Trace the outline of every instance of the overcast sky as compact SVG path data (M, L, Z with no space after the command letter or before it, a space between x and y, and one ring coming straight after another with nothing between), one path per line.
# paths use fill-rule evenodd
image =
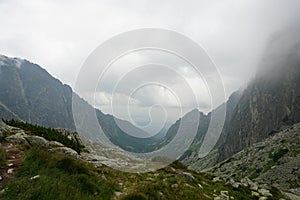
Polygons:
M293 24L299 26L296 21L300 19L300 0L209 0L205 1L197 0L191 1L127 0L104 0L94 1L72 0L25 0L0 0L0 53L8 56L24 58L40 65L55 77L67 84L73 86L80 68L89 54L100 44L113 36L133 29L149 27L168 29L184 34L204 47L219 69L223 79L227 96L247 83L254 75L256 66L260 59L266 43L271 35ZM147 87L142 91L135 93L138 102L140 111L136 111L136 117L141 117L141 110L148 110L150 104L162 104L172 108L176 103L171 93L160 88ZM98 91L96 105L106 112L111 112L107 106L111 100L110 96L103 91ZM203 111L209 111L207 94L203 92L200 99ZM185 70L188 79L197 87L197 83L193 79L193 74ZM181 114L176 110L169 121L173 121ZM157 94L158 99L164 99L165 102L158 101L153 94ZM157 115L161 116L163 110L157 109ZM136 120L141 123L145 119Z

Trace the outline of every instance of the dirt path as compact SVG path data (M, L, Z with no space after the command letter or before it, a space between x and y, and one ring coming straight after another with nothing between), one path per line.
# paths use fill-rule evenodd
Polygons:
M15 173L20 167L24 159L24 153L16 144L8 143L0 143L0 148L4 149L6 151L7 157L7 165L2 167L0 167L0 186L4 185L6 183L10 180L14 178L15 178Z

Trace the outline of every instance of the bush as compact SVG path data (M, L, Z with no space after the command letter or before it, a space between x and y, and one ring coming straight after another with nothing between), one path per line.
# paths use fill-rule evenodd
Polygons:
M1 147L0 149L0 167L3 166L7 165L6 164L6 158L7 158L5 150L4 151Z
M120 199L123 200L146 200L147 199L143 194L139 193L131 193L133 194L129 194L125 196L122 198Z
M288 153L288 149L281 149L279 150L275 153L271 153L269 154L269 158L270 158L275 162L276 162L287 153Z
M72 174L89 174L89 170L86 165L75 160L71 158L65 157L57 162L57 168L67 173Z
M69 138L58 131L54 129L50 128L46 128L41 126L35 125L30 124L26 122L22 122L15 120L11 119L13 120L3 120L6 124L12 126L20 128L26 131L28 131L35 135L43 137L48 140L51 141L57 141L61 143L67 147L71 148L80 153L81 151L84 147L85 146L81 145L79 141L70 140Z

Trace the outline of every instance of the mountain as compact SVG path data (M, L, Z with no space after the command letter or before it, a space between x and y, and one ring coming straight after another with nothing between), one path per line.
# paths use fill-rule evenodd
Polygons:
M271 39L267 46L262 60L258 68L256 77L249 85L244 92L235 110L229 125L224 142L219 149L220 154L218 160L221 161L227 158L245 148L255 143L263 140L285 127L285 126L300 122L300 33L300 29L296 28L283 33L279 33Z
M82 108L82 115L78 118L83 122L89 124L90 116L96 113L97 122L101 125L102 130L112 143L118 145L127 150L138 152L143 152L154 147L158 139L154 137L140 139L131 135L145 137L149 134L128 122L117 118L111 115L102 113L100 110L94 108L72 91L71 87L64 84L50 75L49 73L38 65L22 59L16 58L11 58L1 55L0 58L0 117L4 119L15 119L47 127L58 128L64 128L75 131L75 124L72 111L72 102L76 102L76 105ZM79 130L79 132L84 133L85 139L95 140L98 138L99 128L91 125L88 129ZM122 124L122 129L118 126ZM131 133L130 135L125 132Z
M193 142L190 148L184 153L180 159L184 164L190 166L190 167L196 163L200 160L199 157L198 152L202 144L209 127L209 124L211 120L212 114L216 115L225 109L226 109L226 114L222 133L214 148L215 149L224 143L225 137L224 131L228 129L229 123L231 120L232 116L237 104L239 101L242 94L243 90L238 90L231 95L226 103L222 104L211 112L206 115L201 112L200 113L200 119L196 137L195 137ZM209 160L211 161L208 163L215 163L217 158L215 155L213 158L214 161ZM180 120L171 127L176 127L176 124L180 124ZM197 163L195 169L199 169ZM168 132L172 132L171 128ZM185 116L184 115L183 119L187 117ZM214 130L213 128L212 133ZM206 168L206 164L205 167L203 168Z
M3 109L0 110L1 111L0 116L6 119L13 118L49 127L58 127L67 128L73 130L75 129L74 123L72 119L71 105L72 91L70 87L61 83L61 82L51 76L48 72L37 65L17 58L9 58L1 55L0 60L0 104Z
M282 131L273 135L261 142L254 144L228 159L222 162L211 169L209 171L226 180L234 179L236 182L246 178L247 177L260 184L267 184L284 191L293 193L300 198L300 192L299 188L300 182L300 151L299 147L300 139L300 124L298 123L288 127Z
M300 29L296 27L284 32L280 32L273 36L266 47L263 57L258 67L256 76L245 89L236 92L232 94L226 103L226 117L223 129L220 138L212 151L205 158L199 158L198 152L201 145L202 134L207 131L207 127L199 127L198 134L193 144L191 149L187 151L181 159L190 169L199 170L211 167L255 143L262 141L285 128L300 121ZM209 122L210 112L207 116L201 119L205 123ZM222 108L224 104L212 112Z

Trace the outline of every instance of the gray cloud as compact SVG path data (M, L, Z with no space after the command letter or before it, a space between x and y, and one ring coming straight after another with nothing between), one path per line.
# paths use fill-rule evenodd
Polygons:
M119 0L83 1L79 0L73 1L68 0L56 1L48 0L42 1L0 0L0 22L1 26L0 39L0 54L16 57L22 57L39 64L46 69L53 75L65 83L73 85L80 68L87 56L99 45L104 41L117 34L134 29L146 27L164 28L176 31L186 35L203 46L218 67L223 78L227 96L232 92L248 82L255 74L256 67L260 61L266 43L272 34L294 24L297 26L300 18L300 0L247 0L243 1L233 0L220 1L216 0L210 1L157 1L153 0L125 1ZM122 72L116 71L110 74L103 90L99 90L98 103L103 110L109 112L106 106L110 100L108 93L113 85L113 80L119 77ZM139 107L150 105L158 100L149 98L154 93L158 92L159 88L149 90L144 95L138 94L135 97ZM150 77L164 78L171 85L180 88L176 83L178 77L155 73L139 77L143 79ZM124 66L135 61L141 63L150 58L137 56L121 63ZM205 111L208 106L204 88L202 88L203 94L198 94L204 98L199 101ZM169 65L184 69L185 65L172 59ZM164 62L169 59L152 55L151 59L155 59L159 62ZM186 75L196 87L199 82L195 81L192 73ZM128 87L132 86L128 83ZM200 83L198 87L202 87Z

